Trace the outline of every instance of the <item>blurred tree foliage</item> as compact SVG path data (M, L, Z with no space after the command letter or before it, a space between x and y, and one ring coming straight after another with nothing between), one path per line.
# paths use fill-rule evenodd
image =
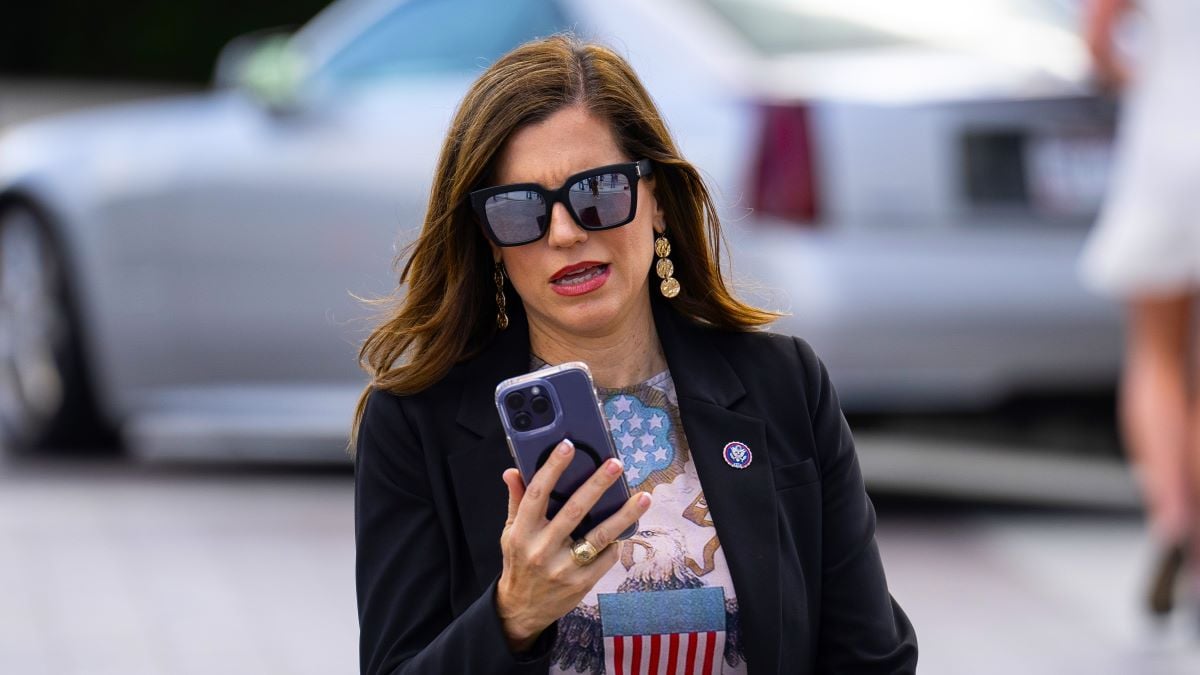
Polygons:
M235 36L260 29L283 26L299 27L330 1L327 0L116 0L107 3L88 0L4 0L0 7L0 75L162 80L204 83L210 79L218 49Z

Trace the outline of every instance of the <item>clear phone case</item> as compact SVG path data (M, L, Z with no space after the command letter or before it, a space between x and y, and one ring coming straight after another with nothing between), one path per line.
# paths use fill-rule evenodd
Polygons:
M617 456L588 367L583 362L570 362L542 369L503 381L496 388L495 402L514 461L527 485L555 447L564 438L570 439L577 447L574 458L557 483L550 496L546 517L553 518L565 502L597 469L608 458ZM582 538L596 525L618 511L630 497L629 488L623 474L601 497L573 532L574 539ZM618 536L622 539L631 536L638 528L636 522Z

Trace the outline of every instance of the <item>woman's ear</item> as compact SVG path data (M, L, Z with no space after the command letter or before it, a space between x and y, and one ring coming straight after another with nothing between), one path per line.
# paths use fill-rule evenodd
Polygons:
M656 234L660 235L665 232L666 226L663 208L657 194L653 189L654 184L651 179L649 187L651 188L650 195L654 202L653 228Z

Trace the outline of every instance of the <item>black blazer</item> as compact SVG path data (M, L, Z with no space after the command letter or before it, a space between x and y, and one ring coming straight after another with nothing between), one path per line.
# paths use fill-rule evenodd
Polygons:
M876 514L865 492L852 439L824 365L804 340L762 332L727 332L695 325L657 298L653 301L656 326L678 395L681 420L738 597L745 654L749 673L914 673L918 650L913 627L888 591L874 535ZM356 575L362 673L546 673L555 626L546 630L528 654L512 655L504 639L493 598L502 563L499 539L507 513L507 492L500 475L512 462L493 402L496 383L529 370L528 327L518 305L510 313L511 323L482 354L453 368L443 380L418 394L400 397L376 389L368 399L357 444L355 470ZM734 470L723 461L723 445L734 440L748 444L754 459L746 469Z

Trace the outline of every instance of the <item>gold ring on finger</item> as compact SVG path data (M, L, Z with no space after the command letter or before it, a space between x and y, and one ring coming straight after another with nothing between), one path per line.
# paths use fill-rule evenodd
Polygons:
M595 560L599 554L599 550L590 542L586 538L583 538L573 543L570 548L572 557L575 563L581 566L586 566Z

